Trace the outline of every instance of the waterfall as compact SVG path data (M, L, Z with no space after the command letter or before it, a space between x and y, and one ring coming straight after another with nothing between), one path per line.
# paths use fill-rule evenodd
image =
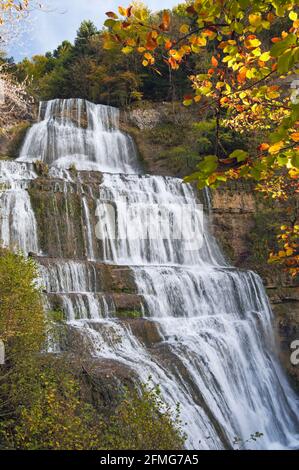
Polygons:
M9 186L0 193L1 237L6 245L16 245L25 252L44 253L39 258L41 280L49 308L60 308L65 312L71 334L80 336L94 356L116 362L128 367L145 383L150 375L153 381L160 385L165 402L174 407L180 402L182 421L186 423L187 447L198 449L231 449L235 436L245 441L256 431L264 434L257 442L248 444L249 448L268 449L299 448L298 401L288 382L276 356L271 309L260 278L255 273L238 270L228 265L209 231L199 198L192 187L175 178L145 175L140 171L133 141L129 136L119 130L119 111L113 108L73 99L41 102L38 122L29 130L17 163L0 162L0 176ZM143 334L149 326L155 329L155 337L149 345L136 330L136 322L122 321L117 315L119 298L135 305L142 301L140 322ZM114 276L131 273L137 292L126 293L124 287L116 292L105 270L119 268ZM46 182L39 183L31 163L37 159L49 164L50 172ZM48 228L36 206L41 203L49 218L55 217ZM79 198L80 204L72 207L73 198ZM40 198L37 203L32 194L37 194ZM77 175L71 169L74 164Z
M33 252L38 253L37 227L34 214L31 205L30 198L27 191L30 181L36 178L36 174L32 165L25 163L20 163L9 161L0 161L0 243L5 246L17 250L21 250L25 253Z
M113 171L117 173L133 171L138 167L134 143L131 137L118 130L119 111L112 107L93 104L84 100L76 99L69 100L55 100L40 103L39 116L39 121L30 129L20 154L19 161L34 161L38 160L62 168L68 168L73 165L78 169L85 169L105 171Z

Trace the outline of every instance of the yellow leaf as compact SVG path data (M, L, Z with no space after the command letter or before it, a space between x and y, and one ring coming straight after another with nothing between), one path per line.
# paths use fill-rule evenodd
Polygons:
M126 41L126 45L131 46L136 46L136 41L132 38L128 38Z
M125 46L127 47L122 48L122 52L125 54L130 54L133 50L134 49L130 46Z
M297 13L293 11L292 10L289 14L289 18L293 21L296 21L298 17Z
M125 16L126 16L126 9L120 6L119 5L118 10L120 14L120 15Z
M248 18L249 18L249 21L251 25L256 27L260 25L262 20L261 18L261 14L250 14Z
M284 145L284 142L282 141L280 141L278 142L273 145L269 147L269 153L272 154L278 153Z
M199 46L205 46L207 43L207 41L205 37L198 37L196 40L196 45Z
M173 49L169 51L170 56L176 60L181 60L181 54L179 53L180 52L174 49Z
M270 58L270 52L268 51L266 52L265 52L259 57L259 61L260 60L264 62L267 62Z
M180 28L180 32L183 34L187 34L189 30L189 26L187 24L183 24Z

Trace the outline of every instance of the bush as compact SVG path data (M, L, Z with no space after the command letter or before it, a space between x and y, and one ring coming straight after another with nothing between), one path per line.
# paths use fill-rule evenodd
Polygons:
M1 248L0 253L0 339L4 342L6 349L6 364L0 367L0 445L1 449L50 450L140 449L181 449L184 442L178 410L174 416L170 409L164 405L157 388L150 389L146 386L128 391L119 390L118 407L108 413L101 412L85 397L83 383L78 376L73 373L71 364L66 357L60 354L55 355L43 352L46 338L53 335L52 326L55 320L61 324L62 318L60 312L52 312L47 322L43 309L40 289L37 282L38 272L34 261Z
M27 259L21 254L16 254L0 247L0 338L4 343L8 360L15 363L21 358L30 354L40 351L44 345L46 334L46 325L42 302L41 292L36 280L38 276L37 266L32 258Z
M115 412L109 420L107 430L105 437L107 449L123 450L127 449L136 450L166 450L170 449L177 450L182 449L186 438L181 428L182 424L180 418L179 405L174 415L173 411L163 402L159 387L152 387L148 384L141 386L140 391L136 388L126 392L120 404L117 408Z

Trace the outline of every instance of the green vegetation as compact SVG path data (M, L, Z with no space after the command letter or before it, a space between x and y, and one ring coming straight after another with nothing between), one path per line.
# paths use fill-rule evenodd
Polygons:
M73 366L76 357L69 358L61 354L52 355L46 352L47 338L51 337L54 324L63 322L61 312L51 312L47 320L43 310L41 292L36 282L37 276L37 268L33 259L26 259L20 254L14 254L5 249L0 249L0 338L5 344L6 360L5 365L0 367L0 448L7 449L45 450L118 449L182 449L185 437L182 432L178 409L173 413L162 401L159 389L155 387L145 386L128 390L120 388L117 393L117 406L105 413L87 399L82 377Z
M176 99L181 100L186 92L190 89L190 84L185 72L194 66L199 67L201 62L206 60L204 53L197 64L192 64L187 61L182 71L174 76L164 62L162 55L159 59L160 73L145 69L140 62L138 54L123 55L120 49L111 51L104 48L104 31L99 31L91 21L82 21L73 45L68 41L63 41L55 51L35 56L31 59L26 59L16 66L16 73L20 81L29 76L28 92L38 100L42 99L65 98L84 98L94 102L118 106L127 106L142 99L148 99L152 101L165 101ZM177 19L178 24L173 27L178 28L181 21L178 15Z
M179 175L184 176L194 170L198 164L204 160L205 156L212 155L216 145L215 136L216 123L215 119L207 119L204 121L197 122L189 119L183 124L177 124L174 120L159 124L152 129L143 131L143 139L147 140L149 145L161 147L155 154L155 160L162 160L165 165ZM250 145L250 139L248 135L241 135L229 128L222 127L220 131L221 135L221 151L223 155L240 147L246 150Z
M23 143L24 138L29 127L30 127L30 123L26 121L17 124L11 128L9 130L9 136L12 136L11 142L8 149L8 156L12 158L17 158L19 155L20 150Z
M34 162L34 168L36 172L39 176L47 177L49 173L49 168L47 164L40 160L38 160Z
M119 310L116 312L116 316L121 319L129 319L140 318L142 317L142 313L140 311L136 310Z

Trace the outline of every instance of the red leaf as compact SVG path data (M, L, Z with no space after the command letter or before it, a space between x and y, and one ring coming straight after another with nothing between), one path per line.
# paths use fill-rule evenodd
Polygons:
M118 17L114 12L110 11L109 11L105 13L107 17L108 16L110 18L117 19Z
M186 12L193 15L196 14L196 11L192 5L186 8Z

